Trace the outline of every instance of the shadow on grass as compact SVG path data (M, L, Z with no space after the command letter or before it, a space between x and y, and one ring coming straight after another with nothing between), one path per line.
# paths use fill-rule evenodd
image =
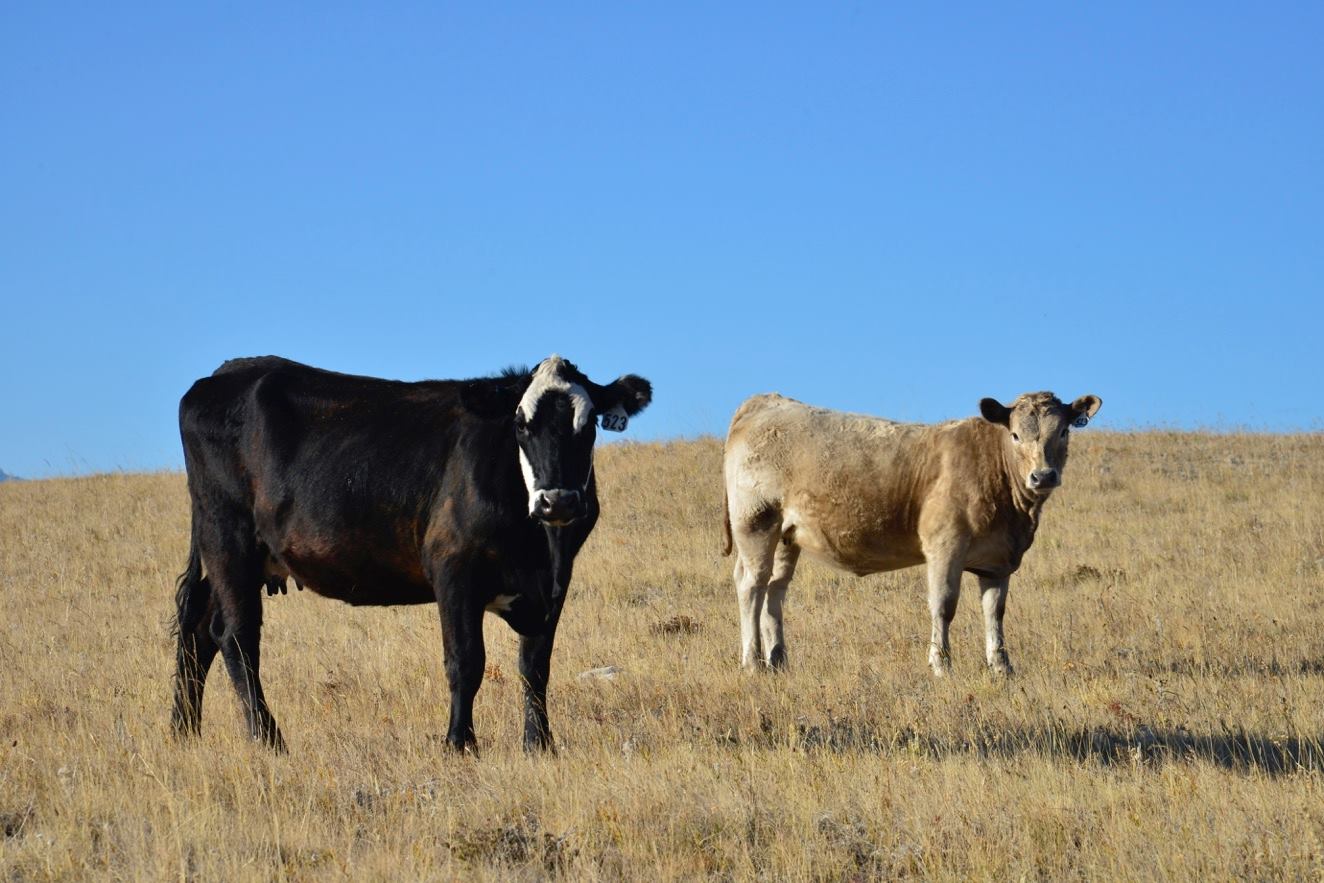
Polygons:
M1293 676L1316 676L1324 674L1324 659L1308 659L1284 662L1274 659L1265 660L1248 657L1238 659L1197 661L1186 659L1151 665L1141 665L1141 670L1148 674L1167 674L1197 677L1230 677L1283 678Z
M1109 766L1158 766L1166 763L1199 760L1230 770L1279 776L1299 772L1324 770L1324 738L1270 737L1223 724L1220 734L1194 734L1184 728L1166 729L1139 724L1129 728L1099 727L1050 727L1004 730L979 726L967 733L948 735L926 734L910 728L892 731L835 717L823 725L798 724L788 746L784 736L775 740L767 728L750 743L809 751L913 754L934 758L969 756L992 759L1028 756L1063 758Z

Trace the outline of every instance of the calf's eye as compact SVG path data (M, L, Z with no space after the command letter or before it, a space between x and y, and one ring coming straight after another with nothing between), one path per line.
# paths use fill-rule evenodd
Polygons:
M1015 443L1019 443L1020 439L1019 435L1015 432L1012 432L1012 438Z

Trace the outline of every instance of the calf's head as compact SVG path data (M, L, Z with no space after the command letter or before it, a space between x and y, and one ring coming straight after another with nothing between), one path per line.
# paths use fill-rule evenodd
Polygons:
M1101 399L1093 395L1084 395L1069 404L1064 404L1051 392L1022 393L1009 407L992 398L983 398L980 403L980 410L984 419L1005 428L1012 456L1013 469L1027 490L1044 497L1061 484L1063 470L1067 461L1070 430L1074 427L1084 427L1101 407Z
M646 379L628 374L605 386L594 383L571 363L554 354L538 364L531 374L520 377L527 382L508 388L508 398L503 396L499 419L512 421L520 468L528 495L528 515L552 526L562 526L586 515L587 495L593 472L593 449L599 415L612 414L618 424L643 410L651 400L651 386Z

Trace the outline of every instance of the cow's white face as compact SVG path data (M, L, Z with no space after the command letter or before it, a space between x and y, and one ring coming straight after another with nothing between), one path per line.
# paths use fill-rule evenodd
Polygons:
M586 515L588 487L593 474L593 448L596 436L594 404L585 385L588 381L569 363L554 354L539 364L515 411L514 422L521 469L528 495L528 511L531 516L552 525L564 525Z
M1006 428L1015 470L1025 489L1038 496L1045 497L1061 484L1067 456L1071 426L1084 426L1101 407L1101 399L1092 395L1083 396L1066 406L1052 392L1024 393L1010 406L1004 406L995 399L987 398L980 402L981 413L985 419Z

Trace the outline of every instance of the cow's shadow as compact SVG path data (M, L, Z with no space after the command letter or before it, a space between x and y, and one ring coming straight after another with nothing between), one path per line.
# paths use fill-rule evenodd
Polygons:
M849 720L833 718L821 725L798 724L793 747L803 751L909 753L931 757L968 756L991 758L1038 756L1111 766L1153 766L1189 760L1205 761L1229 770L1280 776L1296 772L1324 770L1324 734L1316 737L1279 737L1260 734L1223 724L1220 734L1195 734L1184 728L1154 728L1141 724L1128 728L1098 727L1071 728L1045 727L1008 729L978 726L964 733L938 735L911 729L887 732L870 725L857 725Z

